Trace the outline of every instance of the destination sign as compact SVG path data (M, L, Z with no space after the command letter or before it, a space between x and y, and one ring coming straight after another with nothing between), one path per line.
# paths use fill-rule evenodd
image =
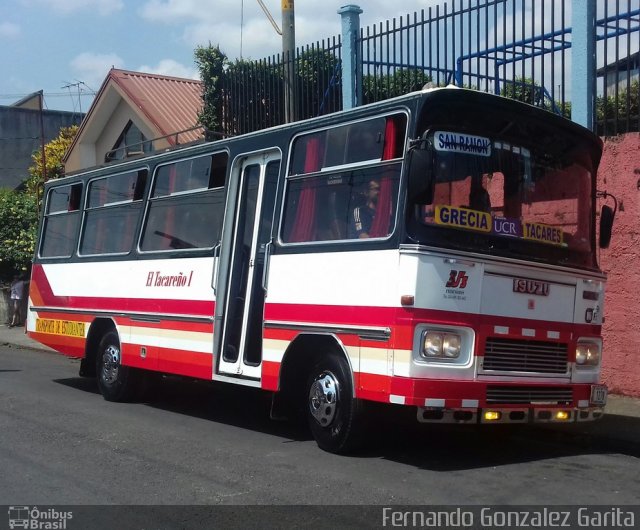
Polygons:
M554 245L563 245L563 232L561 228L543 224L525 222L523 225L523 237L526 239Z
M471 209L446 205L435 205L434 222L439 225L494 234L498 235L525 239L548 244L560 246L564 246L563 232L561 228L539 223L522 222L518 219L510 218L492 217L489 213Z
M483 232L491 232L492 228L492 219L489 213L463 208L441 205L435 206L435 223L441 225Z
M436 151L445 152L451 152L482 156L487 157L491 156L491 141L489 138L459 133L440 131L434 133L434 143Z

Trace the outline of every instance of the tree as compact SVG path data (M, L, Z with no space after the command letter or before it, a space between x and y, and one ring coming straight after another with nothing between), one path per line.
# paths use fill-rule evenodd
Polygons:
M388 99L422 89L424 85L432 81L432 77L422 70L413 68L402 68L396 70L394 73L386 75L369 75L363 76L363 104L371 103Z
M10 190L0 190L0 279L7 281L13 274L27 271L34 252L35 247L40 197L45 180L45 172L43 168L42 149L37 149L32 156L32 165L29 169L29 177L26 183L26 192L22 192ZM78 127L74 126L61 128L58 137L45 144L46 180L59 178L64 175L63 157L78 132Z
M222 87L223 77L225 69L228 65L228 59L225 53L221 51L218 45L213 46L210 42L208 46L198 46L195 51L195 61L198 68L203 85L203 107L198 116L199 121L208 131L220 131L222 124Z
M223 131L227 134L241 134L284 123L284 65L281 57L256 61L242 59L231 62L218 46L210 45L206 47L197 47L195 57L203 84L203 108L199 117L200 123L210 130ZM322 48L310 47L295 57L295 77L293 83L295 90L297 119L303 119L335 110L335 101L339 99L339 60L333 53Z
M341 72L339 59L333 52L319 48L312 47L299 54L296 60L296 76L295 83L297 87L297 119L304 119L321 115L331 111L333 107L332 103L336 96L340 98L340 93L337 89Z
M258 61L240 59L231 63L225 71L225 77L223 94L225 115L224 130L231 134L242 134L282 123L283 93L283 65L275 61L262 60Z
M571 118L571 102L552 101L548 93L536 82L531 78L521 77L517 77L512 81L504 82L500 94L505 97L513 99L546 109L559 114L569 119Z
M38 221L38 207L35 195L11 190L3 189L0 193L0 279L9 282L14 274L27 272L34 253L36 237L36 229Z
M531 105L536 105L542 99L544 99L544 95L540 86L531 78L516 77L513 81L504 82L500 92L501 96L527 103Z
M636 129L636 124L639 117L640 87L640 81L636 80L630 83L629 90L625 88L619 89L617 95L607 96L600 96L596 98L596 119L601 128L601 132L610 131L615 127L617 133L628 132ZM627 120L630 124L629 131L627 131Z
M56 179L64 175L63 157L66 152L73 141L78 130L78 125L61 128L59 135L44 146L46 163L46 180ZM45 180L42 163L42 149L37 149L32 156L32 166L28 169L30 176L26 183L27 194L37 197L41 191Z

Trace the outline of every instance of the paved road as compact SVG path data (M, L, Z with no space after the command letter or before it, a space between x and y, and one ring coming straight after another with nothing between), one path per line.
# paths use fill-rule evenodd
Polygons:
M636 504L640 487L640 460L633 450L619 453L602 446L594 447L580 434L527 429L509 437L482 435L473 430L448 430L385 423L377 432L371 448L357 456L341 457L322 452L305 431L268 420L268 402L261 393L228 386L172 381L163 383L160 396L150 403L116 404L104 401L96 391L94 381L77 377L78 362L55 354L3 346L0 353L0 504L205 504L209 505L280 504L601 504Z

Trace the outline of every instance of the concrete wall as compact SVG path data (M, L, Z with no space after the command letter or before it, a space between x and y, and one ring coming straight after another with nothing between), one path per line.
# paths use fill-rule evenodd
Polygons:
M0 106L0 159L0 187L4 187L14 189L29 177L28 168L32 165L31 154L41 146L41 139L40 114L39 110L4 106ZM45 142L49 142L58 136L61 128L80 123L83 116L82 114L63 111L54 111L44 110L43 119Z
M640 397L640 189L640 133L630 133L622 136L605 139L604 155L599 170L598 189L614 194L621 203L615 219L612 242L609 249L599 249L599 265L608 275L605 304L603 380L609 386L610 392Z

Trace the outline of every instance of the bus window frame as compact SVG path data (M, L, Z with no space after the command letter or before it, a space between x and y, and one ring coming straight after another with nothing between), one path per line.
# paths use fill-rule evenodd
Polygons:
M157 201L164 202L177 198L189 195L202 194L209 191L224 190L223 202L224 208L220 230L222 235L224 222L226 215L226 205L231 164L230 149L227 147L217 150L195 154L185 157L173 159L156 165L149 180L148 189L145 198L145 202L138 231L137 241L135 247L136 252L141 256L152 256L160 254L168 254L172 256L183 253L194 254L203 253L207 255L218 245L217 241L208 247L150 250L143 250L141 245L149 214L152 204ZM199 158L209 157L212 162L214 157L224 153L227 157L224 185L213 188L196 188L168 194L157 197L153 197L153 192L160 169L163 167Z
M87 216L87 212L109 209L114 209L129 204L143 203L148 201L149 188L144 190L141 198L136 200L118 201L107 203L101 206L90 207L88 206L90 195L89 191L92 183L98 180L103 180L134 172L147 171L145 187L149 186L149 174L151 173L149 164L135 168L126 170L116 173L105 175L98 175L84 182L85 186L82 213L82 217L77 242L76 255L80 258L113 257L114 256L128 256L136 249L134 244L139 237L141 215L139 213L136 221L136 225L132 240L132 246L127 252L85 254L81 253L81 248ZM139 207L140 212L144 212L144 207Z
M392 110L330 125L298 132L291 137L288 144L287 163L284 175L280 206L278 227L276 241L283 250L314 246L323 247L334 247L342 249L348 249L350 243L360 246L370 244L378 244L387 242L397 236L398 231L401 227L400 218L402 207L403 194L408 146L412 112L408 106L402 106ZM327 240L292 242L284 242L283 236L285 216L290 182L295 181L302 181L309 178L326 177L333 172L360 170L378 167L389 164L399 164L400 166L392 228L389 234L383 237L373 237L360 239L354 238ZM364 122L401 115L405 116L404 141L400 157L387 160L375 159L324 167L317 171L305 174L289 174L293 163L293 149L295 141L301 137Z
M81 231L83 207L87 188L85 180L79 180L74 182L64 183L49 187L46 191L46 200L42 210L42 221L38 232L37 251L37 260L64 260L72 258L77 254L79 242L79 229ZM45 238L48 219L69 214L75 212L80 218L76 232L75 243L70 254L51 256L42 256L42 249ZM62 210L51 213L48 213L52 193L55 189L67 187L72 188L79 185L81 189L78 208L74 210Z

